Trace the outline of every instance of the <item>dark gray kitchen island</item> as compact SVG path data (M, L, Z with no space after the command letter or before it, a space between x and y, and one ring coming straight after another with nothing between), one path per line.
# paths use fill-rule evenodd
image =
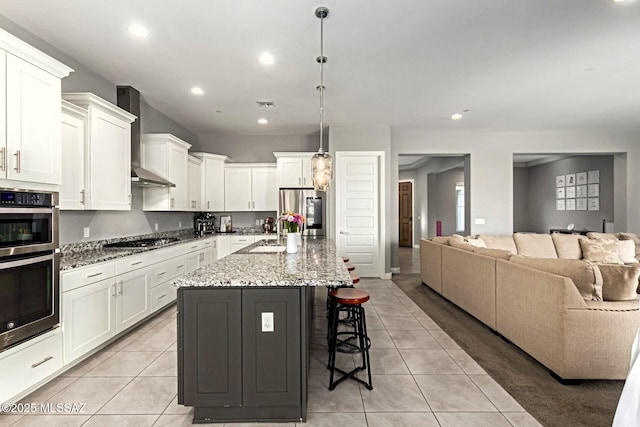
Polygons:
M332 241L322 238L304 239L296 255L278 251L277 246L286 244L282 239L275 241L260 241L175 281L178 291L178 404L194 407L194 423L270 421L306 421L307 380L313 311L314 291L318 287L351 285L350 276Z

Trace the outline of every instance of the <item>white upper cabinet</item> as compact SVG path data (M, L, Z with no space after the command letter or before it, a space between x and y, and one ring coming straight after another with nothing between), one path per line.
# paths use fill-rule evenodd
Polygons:
M203 160L201 184L202 199L202 206L201 210L208 211L221 212L225 210L225 164L228 160L228 156L199 152L190 153Z
M143 188L143 209L149 211L186 211L191 210L189 199L188 176L188 150L192 145L170 134L143 134L142 139L141 155L142 159L142 167L164 178L173 183L176 187L160 188Z
M60 108L61 78L65 77L73 70L25 43L4 30L0 30L0 187L11 187L32 188L50 185L60 186L61 180L61 141ZM15 181L23 182L18 185Z
M277 211L278 207L278 192L276 176L276 169L274 165L264 164L241 164L233 165L227 164L225 168L225 211L231 212L244 211Z
M85 141L85 126L87 118L87 111L67 101L62 100L61 132L62 156L62 178L59 196L59 203L60 209L67 210L85 210L85 149L84 145Z
M131 210L131 123L135 120L135 116L95 95L90 93L65 93L62 98L87 110L84 138L84 209L93 210ZM74 145L65 142L63 149L63 156L75 156L76 153L66 151ZM69 185L76 188L69 191L77 191L76 183L63 181L63 186ZM71 179L75 174L68 171L64 174L65 179ZM62 204L61 209L69 208Z
M311 162L311 158L316 153L310 152L274 152L274 155L277 159L277 186L280 188L313 188Z
M189 199L188 197L189 210L196 211L202 211L202 193L201 189L202 185L202 170L203 160L190 155L188 157L188 177Z

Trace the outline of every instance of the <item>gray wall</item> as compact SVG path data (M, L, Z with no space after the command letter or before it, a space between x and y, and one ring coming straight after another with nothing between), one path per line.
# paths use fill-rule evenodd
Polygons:
M514 167L513 174L514 183L513 186L513 210L514 232L521 231L529 231L529 167Z
M127 212L113 211L63 211L60 215L60 243L64 244L82 241L96 240L150 233L154 231L157 222L159 231L178 230L180 221L183 228L192 228L193 213L159 213L142 211L142 189L133 187L132 192L132 210ZM112 103L116 104L116 85L54 47L25 30L0 14L0 27L33 46L74 69L70 76L62 80L62 92L90 92ZM141 102L141 133L171 133L194 145L198 145L198 135L143 102ZM83 227L90 227L90 238L83 238Z
M455 188L457 182L464 182L464 168L457 168L436 174L430 174L428 179L434 180L436 189L435 193L430 193L430 198L429 205L435 205L435 217L433 222L435 231L435 221L442 221L442 235L450 235L455 233L464 234L468 234L466 230L456 230L456 201Z
M573 223L576 229L582 229L598 231L602 230L602 220L605 219L609 222L614 222L614 161L611 155L603 156L577 156L528 168L528 187L519 187L525 182L514 179L514 228L516 223L521 224L515 231L549 232L549 228L566 228L569 223ZM600 211L556 211L555 176L591 171L592 170L600 170ZM516 218L516 214L523 210L522 206L523 200L518 200L520 206L516 205L515 194L528 191L527 205L528 217L526 222Z
M309 135L239 135L213 134L201 135L199 143L191 149L195 151L202 151L230 156L232 162L276 163L273 151L316 152L319 147L319 132ZM322 132L326 142L329 132ZM324 147L325 151L328 146L325 141Z

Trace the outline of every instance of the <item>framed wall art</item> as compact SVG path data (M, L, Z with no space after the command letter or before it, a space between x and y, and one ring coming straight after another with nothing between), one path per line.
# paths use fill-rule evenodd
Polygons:
M556 176L556 187L564 187L565 185L565 175L560 175L562 176Z
M575 211L576 209L576 199L566 199L566 210L569 211Z
M563 199L560 199L556 200L556 210L561 211L567 210L566 209L565 200Z
M576 184L579 185L587 184L587 172L576 173Z
M588 197L599 197L599 184L589 184L588 187Z
M587 198L579 198L577 199L576 200L576 210L582 211L586 211L587 209Z
M599 211L599 198L589 198L588 201L588 210L591 211Z
M558 187L560 188L556 188L556 198L559 199L564 199L565 197L565 187Z
M588 183L591 184L595 183L599 183L599 170L595 170L593 171L589 171L588 174Z
M567 186L566 188L565 195L566 193L566 198L575 198L576 196L576 187L574 186Z
M587 185L580 185L576 187L576 193L577 197L587 197L588 192L587 187Z
M565 177L565 185L568 186L572 186L576 185L576 174L567 174Z

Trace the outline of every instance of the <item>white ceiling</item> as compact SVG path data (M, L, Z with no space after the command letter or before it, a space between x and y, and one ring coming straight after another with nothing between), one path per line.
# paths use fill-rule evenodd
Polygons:
M325 86L325 125L388 123L395 130L470 130L513 131L581 129L640 130L640 0L615 3L611 0L409 0L380 1L364 0L281 0L120 0L98 1L76 0L0 0L0 10L5 16L116 84L129 84L140 90L147 103L199 134L222 132L253 134L307 134L317 130L319 119L317 86L319 82L319 20L313 15L316 7L323 4L331 10L325 22ZM131 21L144 22L152 36L146 40L134 39L125 30ZM269 68L257 62L262 51L272 52L277 62ZM257 108L255 100L273 98L278 108L267 111ZM197 98L188 91L196 84L204 89L205 95ZM460 121L450 121L451 113L469 110ZM267 126L257 125L258 117L270 119Z

